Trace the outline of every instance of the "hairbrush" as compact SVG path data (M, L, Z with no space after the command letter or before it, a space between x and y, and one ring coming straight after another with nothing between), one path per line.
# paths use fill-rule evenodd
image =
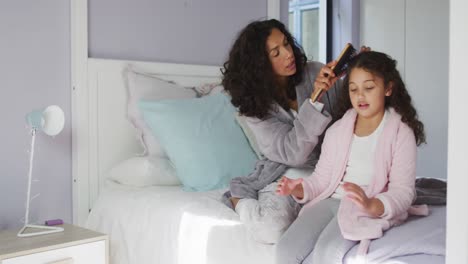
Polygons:
M355 48L349 43L347 43L344 48L341 52L337 60L337 63L331 68L336 76L340 76L341 75L345 72L347 68L349 63L357 53ZM312 101L315 102L320 96L323 93L323 89L315 89L311 97ZM325 73L325 77L329 77L327 73Z

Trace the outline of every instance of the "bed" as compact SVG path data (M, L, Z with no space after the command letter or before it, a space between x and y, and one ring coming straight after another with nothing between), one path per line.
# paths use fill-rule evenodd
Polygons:
M186 65L116 60L88 59L88 87L77 98L81 115L80 128L77 135L80 147L74 164L78 164L81 179L85 179L86 183L81 191L79 200L83 209L78 210L78 222L88 228L108 234L110 238L110 260L113 264L136 263L163 263L167 264L204 263L274 263L274 245L268 245L255 242L246 231L237 214L221 202L221 194L226 191L225 187L207 191L185 191L182 186L173 183L163 185L153 184L123 184L124 180L116 181L116 178L127 179L138 169L131 167L118 172L120 176L113 176L113 180L109 179L110 172L127 161L142 154L144 150L135 129L127 118L128 96L125 79L122 74L130 66L158 78L173 82L185 87L202 87L196 96L201 96L205 87L212 89L219 82L220 70L217 66ZM427 217L413 217L399 228L389 230L384 238L371 242L368 263L445 263L445 206L431 206L431 214ZM346 253L345 263L355 263L355 247ZM303 263L309 263L307 258Z

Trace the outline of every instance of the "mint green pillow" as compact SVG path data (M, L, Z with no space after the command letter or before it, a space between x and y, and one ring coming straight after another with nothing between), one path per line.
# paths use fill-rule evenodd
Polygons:
M248 175L253 171L257 158L241 129L235 120L235 109L230 102L228 96L223 93L199 98L187 99L148 101L139 101L139 107L145 121L166 152L176 168L177 174L186 191L204 191L227 187L231 179L235 177Z

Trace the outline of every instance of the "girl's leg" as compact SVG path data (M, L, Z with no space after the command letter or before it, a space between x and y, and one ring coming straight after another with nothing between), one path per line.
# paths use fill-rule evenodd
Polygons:
M329 198L318 203L312 207L302 212L300 216L295 220L277 244L276 253L276 264L286 264L300 263L313 251L317 241L324 228L328 225L330 221L336 214L340 200Z
M268 244L273 244L277 242L281 236L294 220L297 216L300 209L300 206L290 197L279 196L275 194L277 184L275 181L258 192L258 200L252 199L240 199L236 207L236 211L239 215L241 220L245 225L248 231L256 241Z
M353 246L357 244L357 241L353 241L344 239L342 235L337 221L337 217L335 216L323 231L319 238L317 242L314 250L312 253L312 263L343 263L343 259L346 254Z

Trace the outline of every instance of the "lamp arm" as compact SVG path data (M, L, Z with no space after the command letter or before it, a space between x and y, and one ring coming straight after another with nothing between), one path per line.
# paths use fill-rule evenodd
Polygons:
M29 162L28 179L27 196L26 205L25 220L25 225L29 225L29 215L30 197L31 191L32 175L33 161L36 132L36 128L32 127L31 132L32 140L31 138L30 157Z
M17 235L19 237L29 237L39 235L55 233L64 231L64 227L55 227L39 225L33 225L29 224L29 208L31 200L30 194L31 196L32 172L33 164L34 150L35 140L37 129L38 128L32 127L31 132L32 139L31 142L31 146L29 164L28 178L27 197L26 203L25 222L24 226L20 230ZM27 228L31 228L34 230L39 230L37 231L29 232Z

